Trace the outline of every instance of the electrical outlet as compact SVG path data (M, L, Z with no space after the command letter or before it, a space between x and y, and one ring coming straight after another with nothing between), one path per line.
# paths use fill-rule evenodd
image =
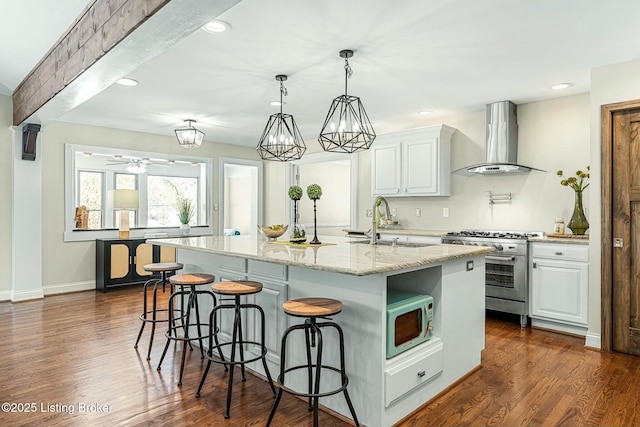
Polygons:
M366 217L371 217L373 216L373 212L371 208L367 208L369 209L366 209Z
M415 212L416 216L417 217L421 217L421 208L416 208Z
M449 208L443 208L442 214L444 218L449 217Z
M396 216L397 216L397 208L392 208L391 211L391 215Z
M218 211L219 207L218 203L214 203L214 211Z

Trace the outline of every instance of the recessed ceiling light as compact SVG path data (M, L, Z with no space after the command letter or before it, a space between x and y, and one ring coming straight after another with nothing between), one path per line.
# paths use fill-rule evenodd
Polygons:
M231 30L231 26L227 23L223 21L217 20L213 20L201 27L203 30L209 33L219 33Z
M560 90L565 89L574 85L573 83L558 83L560 84L555 84L551 86L551 89L556 90Z
M134 86L138 85L138 81L135 80L130 78L121 78L116 81L117 84L124 86Z
M424 111L419 111L418 114L423 115L427 115L432 114L432 111L430 110L422 110Z

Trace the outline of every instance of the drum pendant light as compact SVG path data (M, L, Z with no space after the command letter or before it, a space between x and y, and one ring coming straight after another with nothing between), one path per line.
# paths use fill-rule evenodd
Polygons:
M287 75L276 75L276 80L280 82L280 112L276 114L271 115L256 148L261 158L265 160L291 161L300 159L306 150L306 146L295 122L293 116L282 112L283 96L288 95L283 83L287 79Z
M347 82L353 73L348 61L353 55L353 50L340 50L339 56L345 59L345 94L334 99L325 120L318 140L325 151L352 153L370 148L376 136L366 112L358 96L347 95Z

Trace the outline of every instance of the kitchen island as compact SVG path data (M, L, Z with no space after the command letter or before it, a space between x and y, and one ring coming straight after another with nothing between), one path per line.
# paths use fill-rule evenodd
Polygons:
M185 265L184 272L204 272L215 274L217 280L254 280L264 283L263 291L247 297L247 301L262 305L267 317L267 358L273 378L277 377L279 371L281 335L288 326L301 320L283 314L282 303L290 299L309 297L330 297L344 302L343 311L332 319L342 326L345 336L346 367L349 378L348 389L360 422L368 426L390 426L481 365L481 352L484 347L484 256L492 249L459 245L432 245L412 246L370 245L366 242L355 242L343 237L321 236L322 246L291 245L284 241L274 242L255 236L208 236L151 240L155 244L178 248L178 261ZM434 301L433 338L390 359L386 357L386 316L387 294L389 289L431 295ZM349 412L342 393L320 399L321 405L348 418ZM328 364L337 366L338 347L336 337L327 333L323 355ZM306 359L302 337L300 344L288 348L288 363L297 364ZM221 319L221 341L230 341L231 318L226 314ZM244 324L248 339L256 339L257 319L250 317ZM323 372L323 389L334 389L339 382L338 376ZM298 377L287 377L288 386L306 389L306 377L303 373ZM255 363L248 366L259 374L264 374L261 364ZM215 391L204 385L202 398Z

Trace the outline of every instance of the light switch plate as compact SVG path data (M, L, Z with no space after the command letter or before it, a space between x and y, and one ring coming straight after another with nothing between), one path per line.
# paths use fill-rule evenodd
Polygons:
M416 208L415 212L416 216L417 217L421 217L421 208Z

